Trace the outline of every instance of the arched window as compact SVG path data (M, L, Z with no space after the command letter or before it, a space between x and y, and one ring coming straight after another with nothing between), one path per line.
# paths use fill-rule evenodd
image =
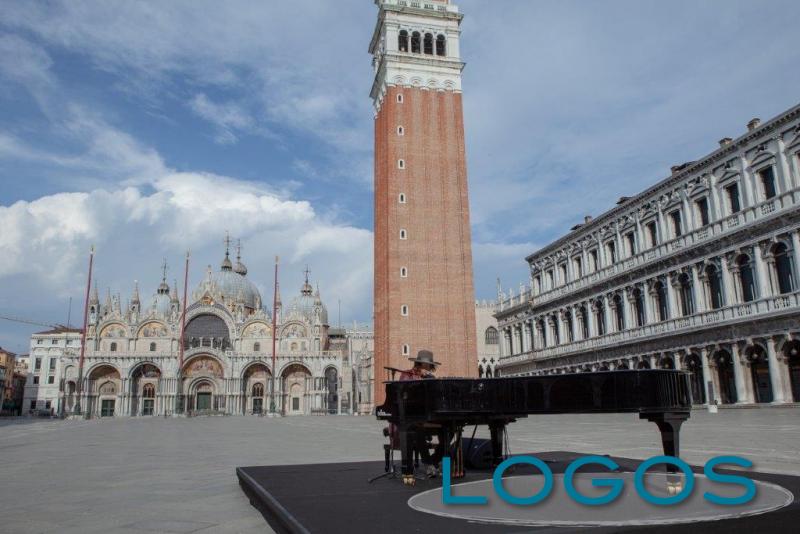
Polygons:
M794 287L794 278L791 260L787 249L786 245L782 243L778 243L772 247L773 263L773 274L776 284L779 293L783 294L792 292Z
M556 345L561 344L560 334L556 315L551 315L549 321L549 323L552 327L553 338Z
M408 306L406 305L402 305L401 308L401 316L408 316L409 314Z
M446 46L445 35L439 34L436 39L436 56L446 56Z
M655 293L656 307L658 311L659 321L664 321L668 319L667 299L666 288L663 282L659 280L655 285Z
M403 240L407 239L407 232L405 229L401 229L400 232L400 239Z
M397 135L399 136L403 136L404 134L404 127L402 126L398 126L397 129Z
M613 300L616 322L615 326L617 331L621 331L625 329L625 327L623 301L620 295L615 295Z
M685 273L680 275L679 279L680 291L681 310L682 316L688 316L694 314L693 289L693 285L691 279L688 274Z
M252 396L255 397L263 397L264 395L264 385L261 383L255 383L252 388Z
M400 275L402 278L406 278L408 276L407 272L408 273L407 269L404 265L400 270Z
M543 348L548 346L548 341L547 328L544 319L538 320L538 327L541 333L542 344Z
M112 342L110 345L110 351L112 352L116 352L117 350L117 344L116 342Z
M149 345L149 351L151 352L155 352L156 350L156 344L155 342L151 342Z
M398 197L398 203L403 204L407 203L406 202L406 196L404 193L400 193Z
M582 327L582 339L589 339L589 322L588 313L586 307L582 306L579 311L581 317Z
M713 309L718 309L722 307L722 295L721 278L720 273L716 266L712 264L708 264L704 270L707 281L711 307Z
M420 33L416 31L412 33L411 40L411 53L421 53L421 38Z
M433 35L427 32L424 37L424 53L428 55L433 55L434 52L433 47Z
M483 378L484 374L484 370L482 365L479 365L478 371L479 373L479 378Z
M405 356L409 356L410 352L410 348L408 344L403 344L402 347L402 355Z
M603 302L598 300L596 305L596 309L597 331L598 336L603 336L606 332L605 309Z
M405 163L403 159L399 159L398 162L398 168L401 169L405 169Z
M568 312L565 316L565 326L567 337L567 342L572 342L574 341L572 313Z
M398 38L398 50L401 52L408 52L408 32L405 30L400 30Z
M496 328L491 326L486 329L485 334L485 344L490 345L494 345L498 344L498 332Z
M645 322L645 318L644 303L642 291L638 288L633 289L633 298L634 310L636 318L636 325L639 327L644 326Z
M397 103L403 103L403 95L401 94L397 94L396 101L397 99Z
M737 259L736 263L739 273L739 279L742 293L741 296L742 302L749 302L754 300L755 294L754 277L750 257L746 254L742 254Z
M253 351L256 352L260 352L261 346L260 347L260 342L255 342L253 346Z
M143 398L154 398L155 396L155 387L153 384L149 383L144 385L142 395Z

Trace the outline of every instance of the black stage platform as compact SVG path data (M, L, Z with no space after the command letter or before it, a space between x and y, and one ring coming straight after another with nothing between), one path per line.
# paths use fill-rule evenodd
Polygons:
M412 510L406 502L417 493L441 487L441 479L418 480L415 487L404 486L399 479L381 479L371 484L366 481L383 471L383 462L355 462L353 463L239 467L236 472L241 486L253 504L277 532L348 533L388 533L433 532L439 534L456 531L465 533L552 532L564 533L590 530L597 533L620 532L674 533L679 532L727 533L732 532L795 532L800 520L800 504L798 500L779 510L755 516L682 524L641 526L585 527L532 527L476 523L461 519L447 518ZM748 472L750 478L778 485L800 497L800 477ZM581 455L567 452L534 453L534 455L547 462L554 474L563 473L569 463ZM491 471L473 471L453 484L491 478ZM634 471L641 461L613 457L623 471ZM525 474L524 465L513 474ZM694 472L703 473L698 467Z

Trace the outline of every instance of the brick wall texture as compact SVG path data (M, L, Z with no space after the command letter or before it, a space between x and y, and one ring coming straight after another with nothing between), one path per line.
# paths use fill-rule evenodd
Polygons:
M477 371L473 275L462 103L461 93L432 91L415 88L390 87L375 122L375 239L374 248L375 376L378 383L386 379L385 366L403 369L410 367L408 356L402 354L403 344L409 344L411 357L422 349L430 349L441 364L436 376L476 377ZM384 388L378 384L375 390L376 404L384 401ZM401 316L402 305L408 305L408 317ZM400 229L406 229L408 239L400 240ZM407 197L405 205L398 202L401 192ZM401 267L407 267L408 277L401 278ZM398 168L399 159L405 160L405 169ZM398 125L404 127L404 135L397 134ZM403 102L398 104L397 94L402 94Z

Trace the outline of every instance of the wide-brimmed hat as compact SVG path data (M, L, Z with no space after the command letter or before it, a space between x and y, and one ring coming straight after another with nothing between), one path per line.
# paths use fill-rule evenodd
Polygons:
M440 362L433 361L433 353L428 350L420 350L418 353L416 358L409 358L410 361L417 363L425 363L437 366L441 365Z

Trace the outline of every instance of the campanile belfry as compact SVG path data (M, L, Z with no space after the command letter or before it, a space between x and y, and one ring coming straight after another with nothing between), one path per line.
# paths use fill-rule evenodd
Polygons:
M374 0L380 11L370 46L375 75L371 93L375 110L375 177L374 282L376 404L383 401L384 367L409 368L408 358L424 348L433 351L435 359L442 363L437 376L477 376L473 277L463 117L461 73L464 67L459 52L461 13L449 0Z

